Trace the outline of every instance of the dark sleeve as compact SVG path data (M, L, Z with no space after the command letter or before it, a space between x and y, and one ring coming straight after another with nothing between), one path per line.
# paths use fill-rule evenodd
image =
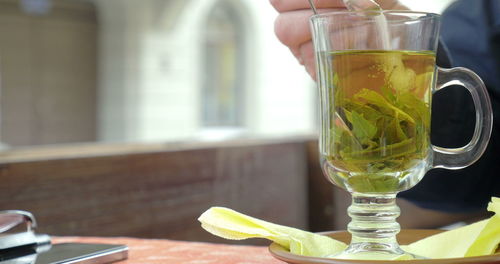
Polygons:
M454 5L454 10L448 13L448 25L443 24L444 38L437 55L437 64L442 67L448 67L452 65L449 58L453 61L453 66L460 66L469 68L479 74L486 83L492 102L495 120L491 138L487 150L477 162L466 168L458 170L432 169L428 172L419 184L411 189L401 193L400 197L404 198L421 207L449 212L471 212L485 209L492 196L500 196L500 166L500 129L497 125L500 114L499 97L495 92L498 87L494 80L498 80L498 75L493 71L488 71L487 59L492 56L484 48L488 40L481 30L485 30L486 26L482 25L480 5L481 1L457 1ZM463 146L469 142L472 136L475 124L475 112L472 100L467 90L458 86L445 88L433 95L432 108L431 141L434 145L451 148ZM447 49L443 43L450 44Z
M449 53L447 48L445 44L441 39L438 44L437 52L436 57L436 64L440 67L444 68L448 68L452 67L452 65Z

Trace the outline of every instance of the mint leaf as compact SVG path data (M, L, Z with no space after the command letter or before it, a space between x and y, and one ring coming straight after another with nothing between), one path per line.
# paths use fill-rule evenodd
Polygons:
M355 111L353 110L350 114L350 119L348 116L348 118L351 123L353 128L352 131L355 137L363 144L370 141L376 135L377 131L377 127L369 121Z
M391 102L391 103L395 103L396 102L396 98L393 93L393 90L386 85L384 85L381 87L381 91L385 98Z
M345 104L344 108L347 109L354 110L360 114L363 115L364 118L373 123L376 123L376 121L384 116L384 114L376 109L365 103L360 103L352 100L346 99L345 100Z
M401 108L405 109L407 113L415 119L421 121L425 124L430 124L430 114L429 105L421 99L418 98L414 95L410 93L402 93L398 98L398 102Z
M381 95L374 91L366 89L363 89L353 97L358 100L361 99L365 100L367 103L372 104L378 107L380 111L393 116L397 116L404 120L407 120L408 122L415 123L415 120L405 112L388 101Z

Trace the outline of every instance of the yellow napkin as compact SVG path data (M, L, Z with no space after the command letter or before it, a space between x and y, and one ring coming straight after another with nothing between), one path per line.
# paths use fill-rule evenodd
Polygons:
M265 238L271 240L288 249L295 254L310 256L324 256L330 254L332 251L339 252L346 248L346 244L328 237L297 229L274 224L248 216L227 208L217 207L212 207L200 216L198 220L202 223L202 227L209 232L215 235L226 239L239 240L250 238Z
M250 238L265 238L271 240L289 250L294 254L319 257L338 254L346 248L346 244L328 237L300 230L271 223L242 214L230 209L219 207L212 207L201 215L198 220L202 223L202 227L210 233L228 239L238 240ZM487 209L495 213L491 218L466 226L429 237L403 247L407 251L413 254L429 258L450 258L475 256L493 254L500 243L500 198L493 197Z
M414 254L430 258L447 258L468 257L493 254L500 243L500 198L493 197L491 202L488 207L488 210L495 213L491 218L469 225L429 237L413 243L403 248L408 251Z

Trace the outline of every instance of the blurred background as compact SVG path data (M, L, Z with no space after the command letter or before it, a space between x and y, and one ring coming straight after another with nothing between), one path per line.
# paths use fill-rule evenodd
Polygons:
M345 229L349 218L345 212L351 200L347 192L328 183L320 169L317 136L317 97L315 85L302 67L274 35L274 20L277 14L267 0L0 0L0 146L0 209L21 209L34 213L43 232L56 235L124 236L209 241L216 239L200 228L197 217L210 206L225 206L247 214L273 222L314 231ZM435 228L462 220L465 216L448 214L421 209L401 199L402 216L398 218L403 228ZM441 12L451 0L403 0L413 10Z
M3 149L40 145L83 142L161 142L207 140L221 140L245 137L276 137L314 134L317 126L316 90L313 82L289 52L274 36L273 25L276 13L266 0L0 0L0 140ZM435 0L417 1L405 0L405 4L415 10L440 12L451 0Z

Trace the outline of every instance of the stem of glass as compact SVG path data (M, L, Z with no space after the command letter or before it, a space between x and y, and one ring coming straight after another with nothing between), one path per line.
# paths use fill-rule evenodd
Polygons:
M400 232L400 226L395 219L400 215L400 210L396 203L396 194L370 194L352 193L352 204L348 209L348 213L352 220L348 226L348 230L352 235L351 243L344 253L350 254L365 253L381 253L395 255L401 255L406 253L399 247L395 236Z

